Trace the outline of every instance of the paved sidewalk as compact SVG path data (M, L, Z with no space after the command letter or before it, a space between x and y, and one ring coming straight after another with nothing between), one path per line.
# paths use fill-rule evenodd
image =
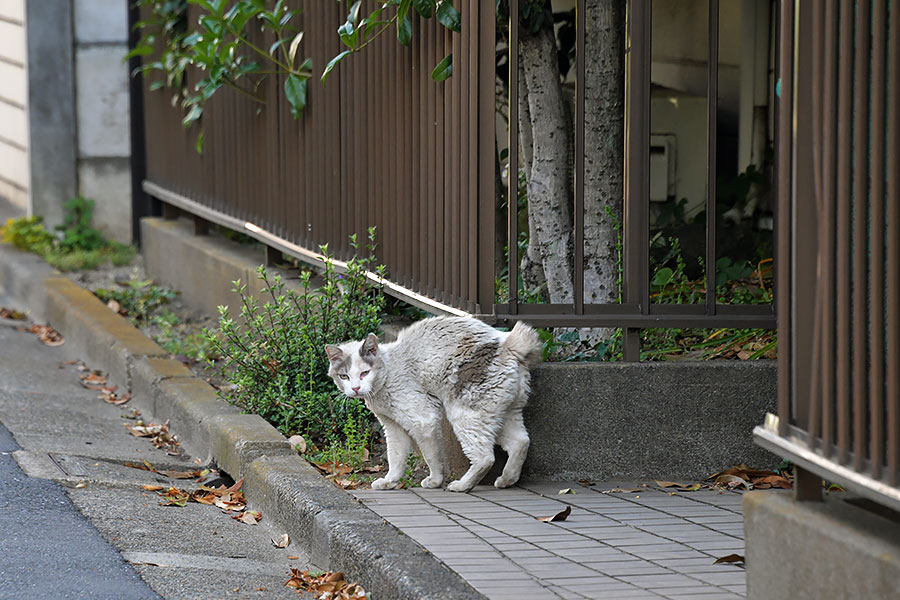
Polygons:
M417 541L491 600L565 598L617 599L652 598L715 600L741 598L747 593L743 566L713 563L716 558L734 553L743 555L743 532L740 493L714 490L674 493L654 487L626 493L609 489L638 489L638 484L600 483L590 487L568 482L525 482L506 491L480 485L469 494L417 488L403 491L358 490L352 493L365 505ZM545 523L534 518L554 515L569 504L572 512L564 522ZM558 495L558 491L570 487L576 494Z

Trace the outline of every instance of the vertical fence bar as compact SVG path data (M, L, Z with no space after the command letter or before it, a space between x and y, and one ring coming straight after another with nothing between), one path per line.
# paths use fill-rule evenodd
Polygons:
M641 314L649 314L649 236L648 221L649 199L649 133L650 51L651 7L650 0L631 0L631 13L629 17L630 45L628 58L627 141L626 159L627 165L626 197L624 207L624 277L626 302L640 305ZM624 338L624 360L636 363L640 358L640 329L626 327Z
M496 3L478 1L477 22L472 25L478 36L478 78L469 84L477 87L478 125L478 149L477 156L478 190L477 197L481 202L471 204L469 227L471 232L478 231L478 255L473 255L470 261L470 269L474 274L476 265L482 265L479 277L477 299L483 312L492 311L496 292L495 287L494 247L496 233L495 180L496 144L495 111L496 51ZM474 304L470 303L468 310L475 310ZM513 250L517 247L516 242L511 243Z
M811 85L812 115L812 128L814 199L816 207L818 238L817 253L817 269L819 278L822 270L821 252L823 215L822 204L822 129L823 53L824 10L821 2L814 2L812 8L812 81ZM823 316L822 311L822 281L818 278L816 285L812 342L812 353L810 393L808 400L808 421L807 425L809 449L815 450L819 428L820 395L822 382L821 377L822 337L821 333Z
M716 313L716 188L717 156L718 65L719 45L719 0L710 0L708 8L708 54L707 77L707 187L706 210L706 251L705 260L706 312L711 315Z
M838 324L836 340L837 367L836 372L837 420L837 437L839 448L838 460L843 464L847 464L850 444L850 329L850 299L850 262L851 258L850 235L851 215L850 204L851 182L850 162L852 149L850 128L852 116L851 107L853 30L853 5L847 1L840 4L840 35L838 101L838 133L837 148L838 152L837 179L837 306Z
M575 314L579 315L584 313L584 197L585 179L584 175L585 109L585 0L576 0L576 88L575 111L575 165L573 213L574 219L574 261L573 265L574 299Z
M871 453L871 477L876 480L881 477L884 457L884 339L884 222L884 215L885 103L885 46L886 0L875 0L873 12L872 59L871 146L871 181L870 274L870 354L871 358L870 375Z
M853 430L854 470L862 472L867 450L865 445L868 420L866 400L868 392L867 370L868 362L867 331L867 262L868 179L866 175L868 170L869 67L870 1L858 2L855 32L854 77L854 119L853 123L855 152L853 169L855 176L853 188L854 217L853 284Z
M791 296L790 290L792 278L791 233L793 228L792 209L792 193L793 171L792 165L794 70L794 2L785 0L780 3L779 24L778 69L776 91L777 102L776 171L777 200L776 209L777 236L776 240L775 285L779 345L778 358L778 397L779 435L784 436L787 432L790 416L790 406L792 389Z
M832 453L834 402L835 390L834 386L835 330L835 235L835 188L834 165L835 158L836 82L835 78L836 56L836 45L835 41L836 21L835 0L825 0L822 37L821 81L822 89L822 119L820 176L822 200L821 222L819 250L821 264L820 281L823 291L820 297L822 304L822 330L820 351L821 403L823 455L827 457Z
M888 258L886 263L888 267L887 324L888 333L887 350L887 389L888 411L887 415L888 449L887 463L889 485L897 486L900 467L900 107L896 104L900 94L900 8L895 0L890 9L889 96L892 100L888 124L888 148L893 149L888 155L888 182L887 231L891 233L888 237Z
M509 314L514 315L518 313L518 257L517 246L518 232L517 209L518 164L519 139L518 124L518 74L518 29L519 11L518 2L512 0L509 4L509 47L508 52L509 78L509 95L510 101L509 112L508 167L507 183L508 194L508 266Z

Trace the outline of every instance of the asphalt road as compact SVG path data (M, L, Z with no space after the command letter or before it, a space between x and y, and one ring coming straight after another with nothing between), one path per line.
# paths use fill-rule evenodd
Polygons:
M203 466L190 456L173 457L156 448L145 438L133 437L123 425L138 399L119 407L98 399L98 392L82 388L77 365L64 363L77 357L68 355L66 346L49 347L29 333L0 324L0 599L130 599L301 598L294 590L284 587L290 568L310 569L309 561L295 547L276 548L271 541L282 533L265 515L257 526L237 522L214 506L190 503L183 507L160 505L160 496L141 487L148 484L191 488L191 482L127 467L126 462L139 463L146 460L159 469L193 470ZM0 307L23 309L27 307L10 307L0 297ZM148 423L153 421L151 414L140 415Z

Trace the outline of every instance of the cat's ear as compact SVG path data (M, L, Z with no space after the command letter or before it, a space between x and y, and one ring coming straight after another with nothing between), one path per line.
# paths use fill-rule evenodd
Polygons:
M325 345L325 350L331 362L336 362L342 359L343 353L340 348L334 345Z
M377 356L378 341L376 336L374 333L370 333L363 342L362 346L360 348L360 354L362 357L371 356Z

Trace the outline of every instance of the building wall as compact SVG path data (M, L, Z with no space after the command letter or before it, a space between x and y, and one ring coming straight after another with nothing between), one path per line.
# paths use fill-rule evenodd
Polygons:
M93 224L109 238L128 243L132 239L131 206L129 72L123 58L127 52L129 0L1 0L0 14L13 6L20 16L19 23L20 64L25 64L27 77L20 77L17 86L10 87L8 75L2 71L6 64L0 58L0 90L15 89L28 103L27 127L19 126L17 131L31 151L29 156L17 155L18 164L13 167L23 188L28 188L28 211L43 216L50 227L63 221L66 201L79 194L96 201ZM12 44L9 30L14 22L0 19L0 55ZM7 127L0 105L0 142L7 137L2 131ZM0 181L4 180L4 164L10 162L3 153L0 157ZM0 143L0 153L9 151Z
M22 208L26 208L29 183L28 143L27 90L25 28L25 0L3 0L0 4L0 197Z
M75 88L78 194L96 200L94 225L109 237L124 242L131 242L131 194L129 76L127 63L122 62L128 50L128 0L74 0Z

